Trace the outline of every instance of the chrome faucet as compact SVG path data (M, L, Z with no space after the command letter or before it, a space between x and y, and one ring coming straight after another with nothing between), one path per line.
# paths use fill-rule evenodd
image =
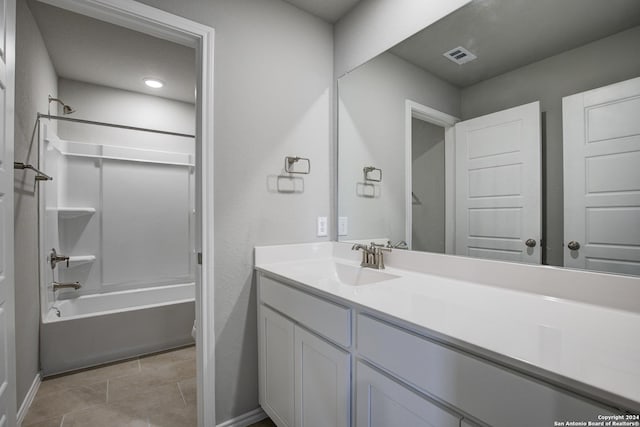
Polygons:
M367 267L379 269L385 269L383 251L387 252L391 252L391 248L386 248L382 245L378 245L372 242L368 246L360 244L355 244L352 246L352 250L362 250L362 256L361 267Z
M367 266L369 263L369 256L372 255L372 254L367 246L362 244L355 244L352 246L352 250L362 250L362 257L361 266Z
M49 259L50 260L51 268L54 269L58 263L67 261L66 262L67 269L69 266L69 261L70 257L68 256L58 255L54 247L51 251Z
M72 289L77 290L82 287L81 286L79 282L75 281L77 282L67 283L52 282L52 287L54 292L58 290L63 289L74 288Z

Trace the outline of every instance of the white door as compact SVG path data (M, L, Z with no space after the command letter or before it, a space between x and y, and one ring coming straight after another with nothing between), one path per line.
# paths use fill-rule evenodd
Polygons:
M636 275L640 274L640 77L563 98L564 212L564 264L569 267Z
M295 425L299 427L347 427L351 425L350 414L350 354L340 349L300 327L296 326L294 334L295 342Z
M541 257L541 138L539 101L462 122L456 123L456 254L468 256L540 264Z
M16 425L15 343L13 250L14 246L13 195L13 160L14 155L13 138L14 116L15 36L15 0L0 0L0 427L12 427Z

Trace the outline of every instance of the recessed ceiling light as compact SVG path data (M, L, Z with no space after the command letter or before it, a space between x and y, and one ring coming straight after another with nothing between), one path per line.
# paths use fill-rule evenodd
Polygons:
M164 84L163 82L157 79L151 78L144 78L143 80L145 84L149 87L156 89L161 88L165 85Z

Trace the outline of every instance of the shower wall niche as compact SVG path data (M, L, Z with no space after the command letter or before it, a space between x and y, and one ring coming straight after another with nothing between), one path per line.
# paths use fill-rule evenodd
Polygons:
M56 300L91 294L193 282L195 270L194 138L149 134L137 130L113 129L109 142L63 140L54 135L44 117L41 126L42 166L54 176L54 180L41 187L42 220L41 249L43 288L49 302L43 310L48 309ZM82 287L78 290L62 289L53 294L51 287L52 282L70 283L79 282ZM60 262L53 269L50 263L52 248L61 256L69 256L69 262ZM74 124L89 133L92 125Z

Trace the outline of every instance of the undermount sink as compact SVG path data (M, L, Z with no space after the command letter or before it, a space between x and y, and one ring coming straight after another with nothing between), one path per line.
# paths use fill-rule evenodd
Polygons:
M354 266L338 263L334 263L334 269L335 279L341 283L354 286L376 283L388 280L399 278L399 276L368 268Z

